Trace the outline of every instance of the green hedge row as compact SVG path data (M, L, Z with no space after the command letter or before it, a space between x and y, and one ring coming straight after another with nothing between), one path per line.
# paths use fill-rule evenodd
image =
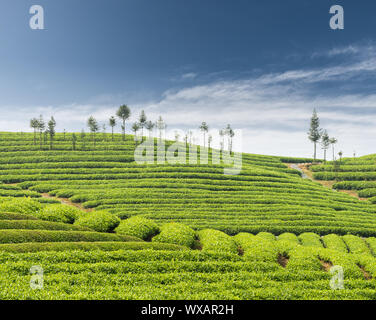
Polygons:
M163 250L172 251L189 250L185 247L172 244L161 243L139 242L113 242L110 241L106 242L52 242L36 243L36 242L16 244L0 244L0 252L4 252L25 253L30 252L53 251L74 251L78 250L85 251L92 251L96 250L105 251L130 250Z
M123 236L114 234L93 232L83 231L58 231L36 230L0 230L0 243L14 243L37 242L72 242L83 241L87 242L100 241L142 241L136 237L128 236Z
M79 226L62 223L53 222L36 220L0 220L0 230L9 229L19 229L42 230L54 230L77 231L94 231L89 228L83 226Z

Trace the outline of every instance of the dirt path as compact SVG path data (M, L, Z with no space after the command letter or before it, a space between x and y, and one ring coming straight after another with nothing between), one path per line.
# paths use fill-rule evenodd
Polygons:
M298 170L303 173L302 174L302 178L309 179L315 182L317 182L324 186L328 188L333 189L333 185L337 182L336 181L332 181L318 180L314 179L312 171L309 170L309 166L313 164L309 163L303 163L301 164L288 164L288 167L294 169ZM357 192L352 190L337 190L340 192L345 193L356 198L360 200L366 200L368 199L359 197Z
M47 198L52 199L59 201L63 204L75 207L86 212L89 212L94 210L92 209L84 208L81 204L77 203L74 203L67 198L60 198L52 196L47 193L41 193L41 195L43 198Z

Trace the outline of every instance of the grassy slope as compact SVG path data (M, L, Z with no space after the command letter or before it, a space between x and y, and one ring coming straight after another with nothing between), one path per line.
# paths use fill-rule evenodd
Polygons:
M58 135L54 151L39 151L39 146L34 146L31 134L16 134L0 133L0 180L6 183L18 183L23 188L7 184L0 189L10 191L6 196L21 196L30 192L37 198L39 192L47 192L98 209L107 209L123 218L138 214L161 222L178 221L197 229L212 228L235 234L241 231L256 233L266 231L275 234L313 232L323 235L331 233L344 234L351 233L366 236L376 236L375 206L355 199L345 194L337 193L311 181L301 179L296 171L288 169L280 158L256 155L243 155L243 171L237 176L224 176L222 166L153 165L141 167L132 163L134 142L128 135L125 145L117 135L115 142L98 142L95 151L88 141L84 150L71 151L70 134L65 137ZM331 250L306 246L311 243L327 244L324 239L317 236L288 236L288 242L280 241L260 239L248 246L246 242L237 243L243 255L236 253L216 252L191 250L177 251L175 247L162 247L154 243L114 245L114 237L102 237L109 243L97 245L98 237L82 237L82 241L91 238L92 244L78 243L73 231L55 231L44 238L45 244L5 244L0 253L0 260L4 262L0 284L1 298L116 298L157 299L180 298L184 299L271 298L374 298L375 282L365 279L376 274L374 254L368 242L340 238ZM344 265L348 290L332 291L327 284L331 276L322 265L328 261L333 264L338 262ZM29 288L29 267L34 264L42 265L45 270L45 290L34 291ZM289 261L286 268L277 263L282 255ZM59 233L66 233L55 245L51 240ZM5 240L10 232L0 231ZM82 142L78 141L77 148L82 149ZM34 253L35 249L47 252ZM281 159L288 162L294 159Z
M369 155L364 157L354 158L346 158L336 164L335 166L333 162L326 163L328 164L312 166L311 169L314 173L313 174L314 178L320 180L326 180L333 181L333 188L340 190L356 191L359 197L367 199L372 203L376 203L376 155Z

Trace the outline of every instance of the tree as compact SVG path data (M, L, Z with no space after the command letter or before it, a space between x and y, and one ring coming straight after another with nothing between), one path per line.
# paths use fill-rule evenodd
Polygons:
M143 130L147 122L147 118L145 114L144 110L142 110L139 118L139 123L141 130L141 134L142 140L143 142Z
M326 152L330 145L330 139L328 134L326 130L325 129L322 133L321 138L321 146L324 151L324 162L326 162Z
M136 123L133 123L132 128L133 133L134 131L134 139L137 143L138 140L137 135L137 133L140 128L140 126L138 122L134 122Z
M123 123L122 125L123 141L125 141L125 123L127 119L129 119L131 113L129 107L126 105L121 105L117 111L116 115L121 119Z
M160 116L156 123L157 128L159 131L159 138L161 142L162 139L162 133L166 128L167 127L163 120L161 116Z
M36 134L38 127L38 119L36 118L32 118L30 121L30 127L33 128L34 132L34 145L36 145Z
M43 141L46 146L48 139L48 129L46 129L43 134Z
M97 120L92 116L90 116L87 122L87 124L91 132L93 139L94 149L96 144L96 138L95 140L96 134L97 131L98 133L99 128Z
M101 140L106 141L106 126L104 123L102 126L102 135L103 139Z
M63 132L63 139L65 142L66 138L66 129L64 129Z
M208 138L208 147L210 150L212 139L213 139L212 135L209 135Z
M111 126L112 130L112 141L114 141L114 128L116 125L116 118L113 116L111 116L109 120L109 125Z
M54 149L53 148L53 141L56 131L55 133L56 122L54 118L52 116L48 123L48 130L47 130L49 134L50 138L50 150Z
M72 148L75 152L76 148L77 137L75 133L73 133L72 136Z
M225 135L229 136L228 137L228 149L230 153L232 152L232 148L233 138L235 135L235 133L231 127L230 124L228 124L225 130Z
M38 121L38 125L37 127L39 131L40 135L40 149L42 149L42 135L43 131L45 128L45 123L41 114Z
M339 151L338 156L339 154L340 162L342 161L343 152L341 151Z
M153 137L152 136L152 133L155 126L155 123L151 121L147 121L145 125L146 128L149 132L149 138Z
M84 150L85 150L86 142L86 134L83 128L80 135L81 141L81 149Z
M330 138L329 141L332 146L332 150L333 160L334 162L335 158L334 146L338 141L337 139L333 137L334 138Z
M175 142L179 142L180 135L178 131L175 131L174 134L175 138Z
M221 130L223 129L219 130L220 140L220 151L223 151L224 147L224 142L225 130Z
M206 133L207 133L209 128L207 124L205 123L207 122L202 122L202 123L199 128L203 133L203 143L204 141L203 145L205 148L205 139Z
M316 109L314 109L313 114L311 118L310 127L308 134L309 140L313 142L314 144L314 160L316 160L317 148L317 144L321 137L320 124L319 118L318 118L317 114Z

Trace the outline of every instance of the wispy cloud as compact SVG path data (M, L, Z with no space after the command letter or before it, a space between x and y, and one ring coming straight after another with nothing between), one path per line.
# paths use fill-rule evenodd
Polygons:
M376 53L368 46L364 47L353 45L345 48L332 49L326 52L327 56L352 55L352 59L340 59L322 67L286 70L235 81L212 81L203 85L194 85L189 87L168 90L157 100L140 102L132 105L133 113L131 121L137 121L138 110L145 109L149 118L156 120L159 115L163 116L169 126L184 129L197 127L204 120L212 127L221 128L230 123L234 128L243 130L244 151L255 153L306 156L311 156L312 148L307 138L309 120L313 108L317 108L323 125L331 135L339 139L338 148L342 149L346 155L351 155L355 149L358 154L376 153L374 139L376 132L376 95L370 90L363 90L371 84L376 87ZM35 116L40 113L53 114L58 121L60 128L79 130L84 127L87 117L91 114L101 121L105 121L116 111L106 95L101 99L96 99L96 104L76 104L54 107L53 106L20 108L9 107L9 118L0 122L3 130L18 130L21 126L25 131L28 124L8 120ZM187 73L180 77L193 80L198 76L194 73ZM13 117L14 113L18 113L19 117Z

